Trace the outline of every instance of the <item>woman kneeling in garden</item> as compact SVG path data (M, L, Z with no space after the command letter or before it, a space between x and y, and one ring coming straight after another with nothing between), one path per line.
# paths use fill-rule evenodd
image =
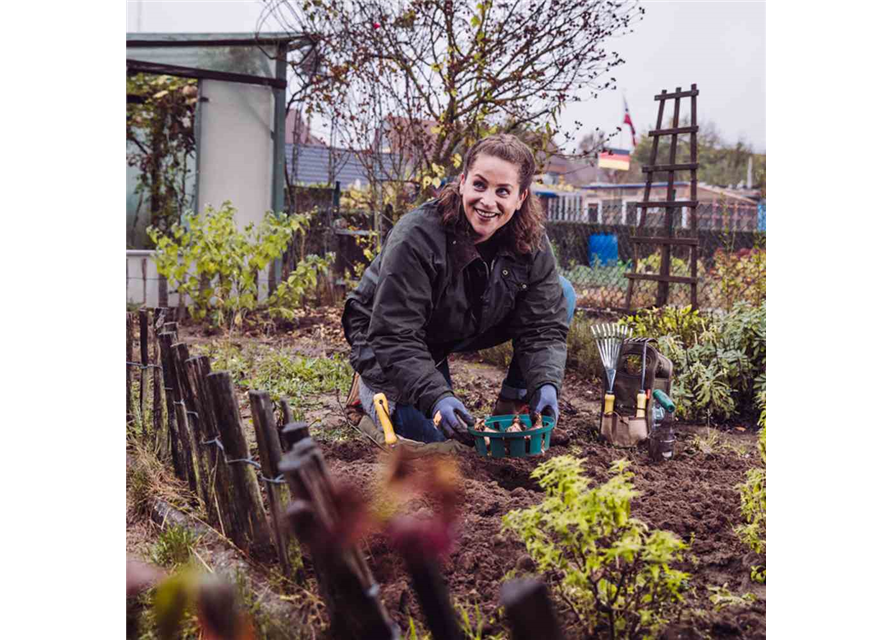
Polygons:
M564 375L568 329L574 310L575 294L569 282L558 274L556 261L542 223L543 215L537 198L529 193L536 165L530 149L513 135L499 134L478 141L466 154L460 180L445 187L440 196L402 217L387 236L381 250L346 301L342 319L346 339L351 346L350 363L359 375L359 396L364 410L381 429L371 398L381 391L387 398L395 433L409 439L424 442L439 442L452 437L468 442L467 428L475 422L460 399L454 395L447 358L450 353L476 351L512 341L513 357L492 413L517 414L525 403L533 411L558 418L558 398ZM442 419L437 426L432 419L439 411Z

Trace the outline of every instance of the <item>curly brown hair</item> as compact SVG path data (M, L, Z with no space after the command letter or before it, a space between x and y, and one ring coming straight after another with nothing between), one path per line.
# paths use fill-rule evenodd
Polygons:
M475 143L466 153L461 173L467 175L474 163L480 155L487 155L501 159L514 165L518 169L520 192L528 191L532 183L536 166L534 156L529 147L514 135L502 133L486 137ZM503 229L512 237L515 253L522 254L530 253L539 247L545 232L543 224L543 212L538 198L529 192L521 207ZM473 235L474 232L464 213L458 180L444 187L437 200L442 222L447 227L467 235Z

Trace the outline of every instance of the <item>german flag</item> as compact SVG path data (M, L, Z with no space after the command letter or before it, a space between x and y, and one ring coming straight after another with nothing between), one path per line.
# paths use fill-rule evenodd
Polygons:
M630 151L628 150L610 148L598 155L598 168L611 169L626 171L630 170Z

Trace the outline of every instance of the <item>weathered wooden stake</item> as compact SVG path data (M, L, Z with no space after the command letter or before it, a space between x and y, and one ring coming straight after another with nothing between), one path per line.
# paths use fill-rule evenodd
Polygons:
M178 413L175 409L175 397L174 392L175 374L170 357L170 350L174 337L171 332L163 332L158 335L159 350L164 384L165 400L167 412L169 440L172 461L176 477L182 480L187 480L187 474L184 456L181 446L181 441Z
M464 636L460 629L455 611L450 600L449 592L443 579L438 562L435 558L410 548L404 551L403 555L413 586L426 619L427 626L435 640L462 640Z
M297 502L288 507L288 515L297 536L310 545L314 568L320 588L327 603L333 636L341 638L399 638L399 632L391 622L378 597L378 588L363 557L355 547L343 549L335 541L335 534L339 529L339 518L334 502L334 488L322 455L313 439L304 436L283 457L279 465ZM287 429L288 433L297 434L298 429Z
M282 451L288 451L289 445L282 434L283 429L290 423L293 421L293 415L287 398L281 398L279 403L280 407L280 421L278 427L280 443Z
M132 314L128 312L126 315L126 363L126 391L126 423L129 425L133 418L131 378L131 371L133 358Z
M168 432L163 427L163 415L164 411L162 401L162 373L160 367L158 332L158 322L162 312L160 308L154 308L153 313L151 335L152 352L151 363L158 366L152 367L153 393L153 425L155 441L155 452L165 457L169 451Z
M500 591L500 603L504 608L510 624L513 640L539 640L545 638L564 640L564 635L558 621L545 584L539 579L515 579L503 584Z
M255 473L248 461L248 450L241 424L239 407L229 372L210 373L206 378L209 384L220 440L231 468L234 497L233 524L232 541L245 551L252 550L262 555L268 554L272 544L271 536L262 507L262 498Z
M316 511L311 502L299 499L292 502L285 513L297 538L310 548L314 570L319 588L325 602L330 623L330 635L339 640L357 639L368 640L396 640L401 637L399 628L391 622L378 598L378 586L373 583L370 588L350 564L349 556L330 546L331 534L321 523Z
M281 439L285 442L285 447L287 449L304 439L309 437L309 425L305 422L289 422L282 430L280 434Z
M195 494L199 492L193 456L192 440L190 435L189 422L181 381L178 370L175 344L173 344L174 334L168 333L162 333L162 348L167 350L167 357L172 374L171 381L172 394L181 454L181 460L184 466L190 490Z
M279 466L282 456L278 432L275 425L272 402L267 392L251 390L249 394L253 423L255 428L262 473L268 479L276 479L279 474ZM284 525L283 506L287 501L283 485L272 482L264 481L267 494L274 537L281 568L284 576L291 576L291 568L287 552L287 542Z
M176 322L168 321L166 320L163 326L163 332L173 333L174 337L174 342L179 342L178 330L178 326ZM168 308L166 311L166 318L170 316L170 314L174 313L174 308Z
M280 401L280 405L281 427L283 427L289 423L293 421L293 415L289 404L287 398L281 398Z
M209 473L208 480L210 504L206 505L208 518L219 523L222 533L232 539L234 506L232 474L231 466L225 463L223 453L214 441L219 437L207 377L211 372L210 361L206 355L188 359L186 363L189 382L194 392L199 417L198 424L203 455Z
M191 453L191 462L195 473L199 496L207 512L210 498L208 483L208 469L204 463L205 459L198 426L198 417L196 397L189 383L186 362L189 358L188 348L185 343L178 343L172 346L172 351L178 383L184 404L184 412L186 416L187 431L189 448Z
M148 349L148 310L144 307L139 310L140 353L140 361L141 365L140 374L140 383L139 408L144 436L148 434L147 417L148 414L147 409L148 367L149 362Z

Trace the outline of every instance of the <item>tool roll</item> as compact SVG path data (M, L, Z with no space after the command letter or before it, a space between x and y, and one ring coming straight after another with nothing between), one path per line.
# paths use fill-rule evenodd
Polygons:
M671 398L672 384L672 362L656 349L656 340L649 338L633 338L625 340L621 347L613 389L614 399L614 411L609 414L602 414L600 422L602 436L612 445L624 447L632 447L648 437L652 429L652 402L650 395L646 405L644 418L636 418L637 397L642 388L642 367L643 343L648 343L645 347L645 390L660 389ZM607 389L607 375L603 372L603 388Z

